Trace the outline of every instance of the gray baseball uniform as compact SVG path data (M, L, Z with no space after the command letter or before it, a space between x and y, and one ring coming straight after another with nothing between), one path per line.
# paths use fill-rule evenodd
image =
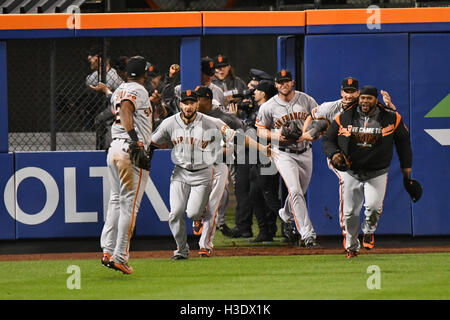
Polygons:
M185 124L181 117L181 112L163 120L153 136L152 143L157 147L169 142L173 144L172 160L175 164L170 183L170 204L169 225L177 245L174 255L178 255L187 258L189 254L189 248L187 241L185 214L192 220L200 220L207 205L213 181L213 166L222 150L221 144L222 140L226 143L233 139L235 132L219 119L210 117L198 112L196 118L190 124Z
M107 157L107 161L111 190L106 220L101 235L101 246L104 252L109 253L116 262L123 263L128 261L130 240L133 232L137 215L148 178L149 172L132 165L127 150L131 140L121 123L119 113L121 102L127 100L133 103L135 110L133 114L133 124L139 139L147 147L151 140L152 131L151 116L152 111L147 90L143 86L135 82L127 82L120 85L112 95L111 102L115 115L115 120L112 126L112 141Z
M278 147L279 155L275 162L277 168L287 187L289 194L285 202L284 208L280 209L279 214L283 221L288 222L294 219L297 228L303 240L316 237L314 229L309 217L304 194L306 193L312 174L312 153L310 141L303 141L299 143L295 142L288 142L280 143ZM301 125L303 125L307 117L317 105L316 101L311 97L303 92L296 91L293 99L288 102L283 101L276 95L260 106L256 122L257 127L271 130L280 131L283 124L291 120L296 120Z

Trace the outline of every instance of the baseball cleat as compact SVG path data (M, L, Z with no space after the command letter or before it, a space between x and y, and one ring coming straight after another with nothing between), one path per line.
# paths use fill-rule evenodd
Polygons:
M292 245L299 245L300 243L300 235L296 229L294 222L289 222L284 224L284 231L283 229L284 234Z
M102 265L106 267L111 267L109 266L111 259L111 255L109 253L105 252L104 252L102 257L101 260Z
M203 224L201 220L195 220L193 223L193 231L194 235L200 236L202 234L203 228Z
M364 234L363 239L363 247L367 250L369 250L374 248L374 234Z
M357 257L359 253L358 251L348 250L347 249L346 254L347 259L355 258Z
M200 257L210 257L212 250L204 248L201 248L198 253Z
M170 259L174 261L180 260L184 260L188 259L188 258L181 255L175 255Z
M318 248L319 246L319 245L316 240L316 238L312 237L307 238L304 242L304 246L307 248Z
M109 267L117 271L120 271L125 274L130 274L134 271L132 267L127 264L129 263L119 263L112 260L111 260L109 264Z

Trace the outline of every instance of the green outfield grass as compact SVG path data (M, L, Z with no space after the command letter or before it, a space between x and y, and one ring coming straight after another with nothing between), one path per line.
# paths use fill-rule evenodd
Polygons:
M132 275L125 275L101 266L99 260L24 261L10 262L0 262L0 266L4 271L0 277L0 299L166 299L170 300L249 299L277 300L322 299L450 299L450 253L442 254L407 254L397 255L365 254L353 260L347 260L344 255L321 255L270 257L230 257L196 258L180 261L172 261L168 259L131 259L130 264L136 269ZM368 290L366 282L372 274L366 272L370 265L378 265L380 272L380 289ZM76 284L66 271L71 264L80 268L80 289L67 289L67 283Z

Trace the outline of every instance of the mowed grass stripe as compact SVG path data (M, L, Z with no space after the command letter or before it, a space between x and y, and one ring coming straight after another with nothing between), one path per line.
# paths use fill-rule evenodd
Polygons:
M192 259L174 262L167 259L136 259L129 261L136 273L127 275L100 266L99 260L73 260L0 262L1 269L11 271L0 276L0 299L148 299L183 300L236 299L289 300L312 299L450 299L450 293L450 253L436 254L362 255L352 260L347 260L344 255L238 257L219 257L200 259ZM371 274L367 272L368 266L378 266L380 270L380 289L369 290L366 283ZM68 289L67 282L73 274L68 274L67 270L72 264L80 268L80 289Z

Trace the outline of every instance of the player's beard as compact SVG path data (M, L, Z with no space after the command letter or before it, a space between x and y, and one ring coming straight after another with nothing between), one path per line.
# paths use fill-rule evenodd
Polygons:
M197 114L197 110L194 110L191 115L187 115L183 110L182 112L183 116L186 120L190 120Z

